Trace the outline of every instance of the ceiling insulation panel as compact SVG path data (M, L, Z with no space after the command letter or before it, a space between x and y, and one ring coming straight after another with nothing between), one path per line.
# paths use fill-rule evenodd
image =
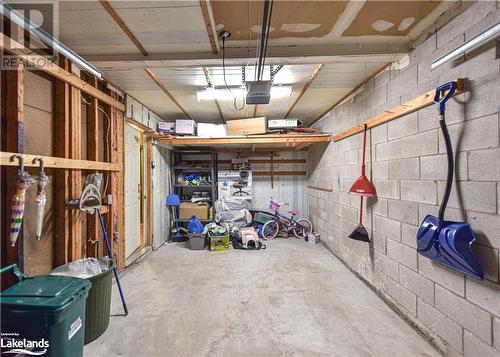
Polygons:
M310 88L308 90L297 104L292 112L290 113L290 117L301 119L306 126L315 120L315 119L352 89L352 88Z
M210 100L198 101L195 94L195 91L191 90L172 90L171 93L181 104L195 121L199 122L210 123L222 123L221 119L214 100Z
M112 19L100 4L92 2L68 2L62 1L60 4L60 12L59 19L60 23L59 34L59 38L63 43L74 51L83 56L87 54L123 54L134 53L138 50L118 26L114 24ZM98 5L88 8L87 3Z
M158 89L159 90L146 90L128 91L132 97L133 97L138 101L152 110L166 120L174 119L177 118L181 119L186 117L184 113L178 108L164 92Z
M377 71L385 63L335 63L325 65L317 79L313 83L311 87L314 88L339 88L354 87L360 83L365 79Z

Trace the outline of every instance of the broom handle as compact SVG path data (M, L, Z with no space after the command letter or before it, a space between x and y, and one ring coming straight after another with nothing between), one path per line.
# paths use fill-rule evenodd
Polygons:
M362 214L363 208L363 196L360 196L360 215L359 222L360 226L362 223L362 219L363 213Z
M363 141L362 156L362 164L361 168L362 172L362 175L365 175L365 159L366 143L367 129L367 125L365 122L364 127Z

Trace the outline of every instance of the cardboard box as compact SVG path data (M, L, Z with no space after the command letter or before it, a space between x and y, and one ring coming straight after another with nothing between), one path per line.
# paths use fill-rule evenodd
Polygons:
M273 120L268 120L268 127L269 129L290 128L294 128L298 127L298 119L271 119Z
M265 134L267 129L267 122L266 117L259 117L255 118L251 118L231 120L227 121L227 134L235 136L247 135L256 134Z
M205 220L209 218L209 204L204 204L200 205L196 203L186 202L182 202L179 207L179 219L190 219L194 215L201 220Z
M185 135L196 135L197 129L197 125L195 121L194 120L186 119L177 119L175 123L175 130L176 134Z
M230 197L234 198L252 200L252 172L249 170L218 170L218 198L226 197Z
M171 134L175 133L175 123L171 122L163 122L161 121L157 123L157 129L156 127L157 132L165 134Z
M225 124L220 124L202 123L198 123L197 125L197 129L198 137L226 137L227 135L227 128Z

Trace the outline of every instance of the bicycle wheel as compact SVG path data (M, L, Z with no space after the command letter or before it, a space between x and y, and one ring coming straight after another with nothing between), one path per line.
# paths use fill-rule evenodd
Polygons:
M267 240L271 240L275 238L277 235L279 231L279 224L275 221L274 220L270 220L263 225L262 232L263 238Z
M297 238L302 239L309 234L313 233L313 228L312 224L309 220L305 219L300 219L296 221L297 224L292 230L294 234Z

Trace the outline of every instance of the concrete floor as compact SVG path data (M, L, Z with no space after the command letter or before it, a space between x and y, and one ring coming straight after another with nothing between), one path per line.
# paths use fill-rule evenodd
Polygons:
M112 317L108 330L98 339L85 347L85 356L324 356L440 356L438 352L381 300L326 249L321 245L315 245L291 238L268 241L268 249L263 251L251 251L233 250L229 252L190 251L181 244L166 245L152 254L126 274L122 279L130 313L128 317ZM112 313L118 314L123 311L114 285Z

